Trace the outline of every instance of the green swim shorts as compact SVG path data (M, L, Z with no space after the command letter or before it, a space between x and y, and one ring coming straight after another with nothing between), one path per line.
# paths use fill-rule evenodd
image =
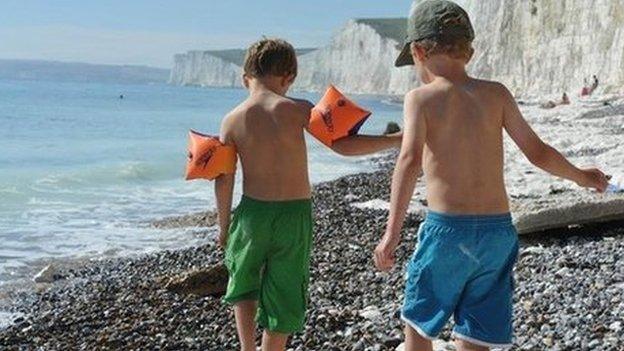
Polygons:
M229 280L224 300L232 304L246 300L258 300L257 323L266 330L287 334L303 330L304 325L309 276L309 266L312 236L312 212L310 199L287 201L261 201L243 196L233 215L226 247L225 262L229 272Z

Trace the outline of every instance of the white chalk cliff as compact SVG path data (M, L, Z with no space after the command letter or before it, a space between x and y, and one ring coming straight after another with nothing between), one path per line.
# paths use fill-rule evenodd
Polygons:
M394 68L394 62L399 53L405 24L405 19L364 19L350 21L333 37L329 45L299 57L300 73L294 86L300 90L320 91L332 83L344 91L355 93L384 94L403 94L412 87L416 85L416 76L412 67ZM387 31L388 27L398 29L399 35Z
M203 86L226 87L233 87L240 86L240 76L241 68L237 65L222 58L218 57L207 51L190 51L184 54L178 54L174 56L174 66L170 74L169 83L177 85L192 85Z
M564 91L576 94L583 85L583 79L596 74L600 80L599 93L624 91L624 0L486 0L457 0L470 14L476 30L475 56L469 66L471 73L480 77L502 81L518 96L541 94L559 94ZM411 68L394 69L393 62L399 51L406 21L402 19L362 19L350 21L335 34L328 45L300 56L300 73L295 86L304 90L321 91L331 82L347 92L387 94L402 94L417 84L415 74ZM193 85L239 86L240 65L218 58L207 52L193 52L176 56L170 80L172 84Z
M624 87L624 0L489 0L458 0L457 2L465 7L472 19L477 37L475 43L476 54L470 67L474 75L503 81L516 95L528 95L540 93L559 93L563 91L577 93L583 85L583 78L597 75L600 81L599 92L611 92L622 91Z

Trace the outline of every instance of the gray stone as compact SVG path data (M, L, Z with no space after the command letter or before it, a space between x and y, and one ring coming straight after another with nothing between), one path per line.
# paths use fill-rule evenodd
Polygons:
M222 296L226 291L228 280L228 275L227 268L222 264L218 264L202 270L195 270L188 272L176 277L170 278L165 286L167 290L181 294L191 294L199 296Z
M60 277L60 273L58 269L55 265L51 264L44 268L33 277L33 281L37 283L51 283L59 279Z
M375 320L381 317L382 315L378 307L374 306L368 306L359 312L359 315L363 318L370 320Z

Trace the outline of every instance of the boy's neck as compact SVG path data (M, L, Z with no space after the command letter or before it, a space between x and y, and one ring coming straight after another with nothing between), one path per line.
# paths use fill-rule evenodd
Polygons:
M466 71L464 62L460 60L454 59L444 55L434 55L427 60L426 62L422 63L421 70L421 80L426 84L430 83L438 77L444 78L454 83L458 83L459 84L467 82L470 78Z
M279 82L277 78L269 77L265 78L255 78L249 79L248 88L250 95L255 95L270 92L281 96L285 96L286 92Z

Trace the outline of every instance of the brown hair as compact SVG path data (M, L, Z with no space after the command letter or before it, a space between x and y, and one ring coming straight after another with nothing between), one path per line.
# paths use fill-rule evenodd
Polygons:
M284 40L280 39L269 39L265 38L252 44L248 49L245 57L244 66L244 73L250 77L261 78L269 75L278 76L282 76L297 75L297 63L296 54L293 46Z
M440 54L447 55L454 59L463 59L467 62L471 59L474 52L472 45L472 40L465 38L443 41L439 41L435 39L425 39L411 43L422 48L423 48L427 57Z

